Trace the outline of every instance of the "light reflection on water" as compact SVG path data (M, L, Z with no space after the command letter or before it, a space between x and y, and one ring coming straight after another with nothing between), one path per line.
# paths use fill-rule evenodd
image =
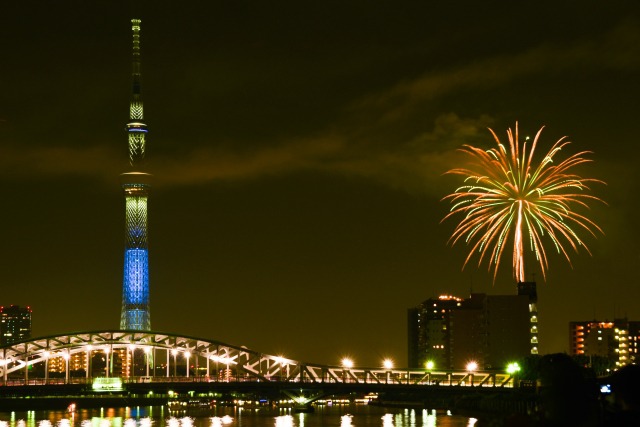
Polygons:
M275 417L275 427L294 427L295 425L293 418L291 415L286 415L282 416L279 416Z
M320 427L330 425L344 427L473 427L477 420L473 418L454 416L447 412L431 410L395 409L354 405L335 405L331 407L318 407L314 413L294 413L289 409L272 409L267 407L249 410L229 407L212 408L191 413L183 411L178 415L162 407L130 408L90 410L79 410L75 413L67 413L63 411L37 411L0 413L0 427Z
M353 426L352 421L353 415L347 414L348 415L343 415L341 418L341 427L349 427Z

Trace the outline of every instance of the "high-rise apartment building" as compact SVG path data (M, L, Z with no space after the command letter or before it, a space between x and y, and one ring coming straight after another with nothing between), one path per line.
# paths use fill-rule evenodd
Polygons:
M30 307L21 307L16 305L12 305L8 307L0 307L0 345L6 345L25 340L31 337L31 332L32 322L31 317L32 311Z
M533 320L536 324L533 330L531 310L532 294L535 295L535 283L527 285L527 291L519 291L519 295L501 295L473 294L467 299L447 295L428 299L418 306L408 310L408 344L409 366L424 368L427 362L432 362L437 369L464 369L468 362L475 361L482 369L502 368L508 363L531 354L534 347L537 353L537 316Z
M450 336L450 317L452 310L461 305L463 300L457 297L446 295L435 298L431 298L425 301L417 307L408 310L408 351L410 367L424 367L427 361L431 361L437 366L443 367L449 365L451 357Z
M570 354L575 355L604 357L617 367L640 362L640 357L638 353L640 349L640 321L631 321L624 318L611 321L601 321L597 320L587 321L573 321L569 323Z

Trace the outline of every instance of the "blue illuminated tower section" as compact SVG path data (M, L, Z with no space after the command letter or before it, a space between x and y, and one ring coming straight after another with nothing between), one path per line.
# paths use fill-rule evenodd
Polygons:
M150 330L149 289L147 214L147 203L149 191L150 175L142 171L144 162L147 128L143 118L143 105L141 93L140 32L140 19L132 19L133 41L133 86L129 120L127 124L129 161L131 167L130 171L121 175L125 198L125 247L124 262L123 295L120 328L130 330Z

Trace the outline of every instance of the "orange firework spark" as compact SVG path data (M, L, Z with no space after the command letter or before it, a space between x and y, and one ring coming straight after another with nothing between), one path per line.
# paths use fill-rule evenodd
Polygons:
M603 201L595 196L584 193L590 189L587 184L593 182L604 183L596 179L586 179L570 172L575 166L592 161L583 157L591 152L583 151L571 156L555 165L552 160L569 142L563 137L555 143L539 164L533 164L533 157L543 126L538 132L527 152L528 137L521 146L518 137L518 126L516 122L515 133L508 129L509 148L502 144L494 131L489 129L499 147L485 150L464 144L460 150L471 157L469 169L457 168L446 172L464 176L464 185L446 197L453 205L450 212L443 220L458 214L465 215L456 227L449 241L453 245L462 240L472 247L464 263L463 269L475 253L479 253L478 266L487 257L490 269L494 269L494 281L505 248L513 242L513 272L517 282L525 282L524 255L523 247L526 239L538 261L544 277L548 268L547 253L543 244L543 236L547 236L558 252L563 254L571 265L568 246L577 252L580 245L590 252L575 230L585 230L595 237L594 229L602 233L601 228L588 218L574 211L573 206L588 207L588 200Z

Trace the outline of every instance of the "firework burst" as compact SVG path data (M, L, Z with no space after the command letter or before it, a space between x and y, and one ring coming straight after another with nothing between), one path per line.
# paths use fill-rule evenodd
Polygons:
M495 279L505 249L513 244L512 259L514 276L517 282L525 282L524 249L526 243L535 255L545 279L548 266L548 258L544 243L551 243L557 252L562 253L570 264L569 248L577 252L580 245L591 253L577 233L585 231L595 237L597 231L602 233L601 228L587 217L574 211L575 206L588 207L588 201L603 201L597 197L586 193L590 190L588 185L593 182L604 183L600 180L583 178L571 172L579 164L592 162L584 157L592 152L585 151L574 154L556 164L553 158L570 143L564 137L557 141L539 164L532 161L543 126L531 143L527 137L521 145L518 139L518 126L516 122L515 132L508 128L508 146L503 145L493 130L489 129L498 147L487 150L465 145L460 150L470 157L468 168L456 168L446 173L465 176L464 185L443 199L453 203L450 212L443 220L458 215L464 216L456 227L449 241L453 245L464 240L471 248L463 267L477 254L479 267L486 259Z

